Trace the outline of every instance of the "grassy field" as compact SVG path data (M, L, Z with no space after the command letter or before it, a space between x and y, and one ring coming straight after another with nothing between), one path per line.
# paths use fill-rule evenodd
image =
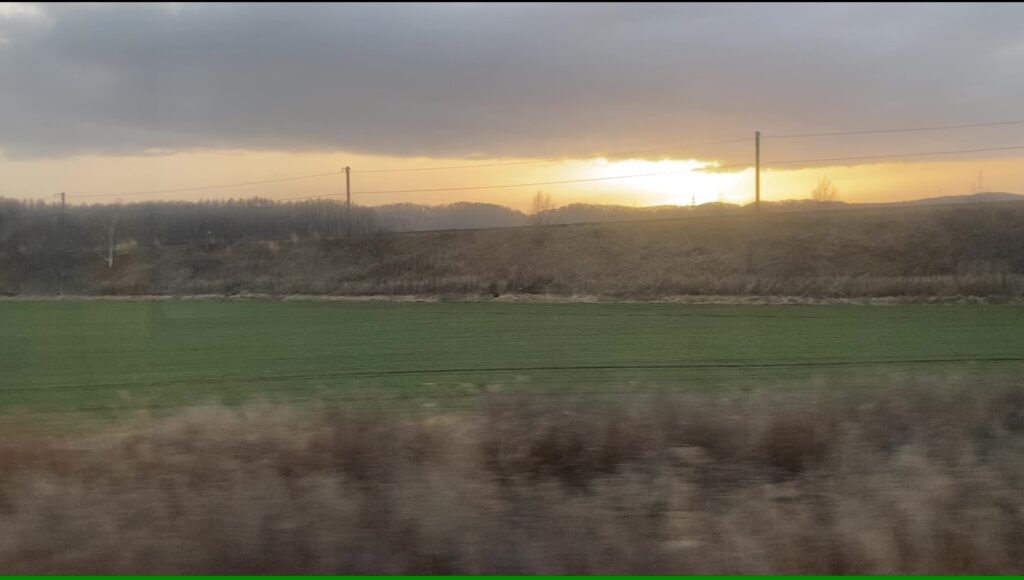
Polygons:
M483 391L612 392L647 389L813 383L877 385L895 379L928 380L937 376L1009 373L1019 378L1024 368L1024 308L1009 306L746 306L622 304L353 303L245 301L166 301L112 302L0 302L0 408L46 411L157 407L215 401L234 403L256 394L288 400L324 397L378 402L432 396L458 397Z
M1011 306L798 306L154 300L150 301L0 302L0 525L0 569L13 573L642 574L1019 574L1024 567L1024 308Z

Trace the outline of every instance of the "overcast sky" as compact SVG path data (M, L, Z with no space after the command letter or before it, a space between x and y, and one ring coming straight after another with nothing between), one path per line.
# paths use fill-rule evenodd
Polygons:
M906 127L1024 119L1024 4L733 4L729 5L605 4L372 4L358 5L176 4L172 5L17 5L0 8L0 149L8 159L63 159L84 155L125 155L222 150L302 151L449 158L580 156L747 136L755 129L773 133ZM778 141L768 156L778 159L1024 144L1024 125L955 132L894 134L872 140ZM723 161L746 161L749 153L720 153Z

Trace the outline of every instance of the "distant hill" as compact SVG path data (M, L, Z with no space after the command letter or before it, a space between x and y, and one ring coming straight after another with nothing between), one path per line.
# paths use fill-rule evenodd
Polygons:
M415 231L518 226L527 224L527 216L522 212L500 205L484 203L460 202L436 206L406 203L383 205L372 208L377 224L386 231Z
M973 194L932 197L902 202L904 204L927 205L941 205L971 203L986 203L1001 202L1024 201L1024 195L1005 192L984 192Z
M419 231L443 229L472 229L528 225L535 222L530 216L520 211L500 205L480 203L458 203L434 206L405 203L374 207L373 211L380 226L388 231ZM573 203L547 211L540 223L552 225L561 224L594 223L657 219L668 219L704 215L718 215L744 213L752 210L752 204L740 205L725 203L710 203L694 206L659 206L637 207L609 204L595 204ZM943 196L896 202L854 203L840 201L820 202L807 199L794 199L762 202L762 212L789 212L897 207L910 205L915 206L944 205L1024 201L1024 195L1005 192L985 192L976 194Z
M697 206L686 206L670 205L639 207L605 204L601 205L593 204L573 203L546 212L545 223L554 224L564 224L625 221L645 219L666 219L699 215L726 213L741 210L741 206L722 203L709 203Z

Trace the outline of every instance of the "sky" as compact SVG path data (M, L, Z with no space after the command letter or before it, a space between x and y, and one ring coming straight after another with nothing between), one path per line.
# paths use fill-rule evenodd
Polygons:
M344 194L343 166L350 166L355 204L489 202L525 209L536 190L547 191L558 205L577 202L647 205L750 201L753 195L754 130L761 130L762 190L764 199L806 198L820 177L832 179L844 201L890 201L991 190L1024 191L1024 4L945 3L917 4L471 4L17 4L0 4L0 197L49 199L62 190L72 203L246 197L294 198ZM787 135L978 125L989 126L796 138ZM229 187L206 187L313 175L317 177Z

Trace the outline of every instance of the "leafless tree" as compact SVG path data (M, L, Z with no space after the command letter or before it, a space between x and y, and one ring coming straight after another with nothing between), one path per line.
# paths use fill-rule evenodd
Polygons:
M822 177L811 192L811 199L815 201L826 202L836 201L838 198L838 188L834 185L830 179L826 177Z
M546 225L550 216L547 214L554 209L554 204L550 195L542 191L538 191L531 200L531 212L532 219L535 225Z

